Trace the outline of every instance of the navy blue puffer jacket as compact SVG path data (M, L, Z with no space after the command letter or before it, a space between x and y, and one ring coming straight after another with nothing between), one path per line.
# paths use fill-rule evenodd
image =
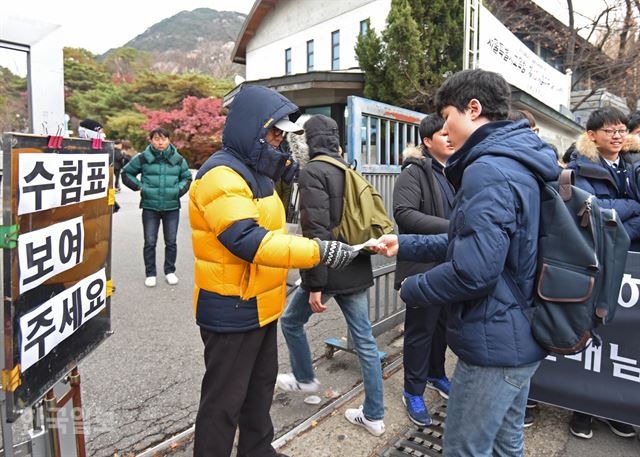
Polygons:
M484 366L515 367L541 360L546 354L533 338L529 323L506 282L505 275L510 274L525 296L532 301L536 267L540 201L539 185L532 172L548 180L556 180L560 170L553 151L532 132L525 121L500 121L486 124L474 132L460 149L449 159L445 172L457 192L448 235L401 235L398 259L446 260L426 273L407 278L401 289L401 297L406 303L421 306L449 306L447 342L457 356L468 363Z
M576 172L576 186L596 196L598 204L604 208L612 208L617 212L622 221L628 235L636 248L640 239L640 203L634 178L635 174L634 167L629 161L629 156L625 153L620 154L619 171L621 179L617 179L612 169L608 167L600 156L595 143L591 141L585 132L576 142L576 150L567 166ZM636 135L629 135L623 144L637 144Z

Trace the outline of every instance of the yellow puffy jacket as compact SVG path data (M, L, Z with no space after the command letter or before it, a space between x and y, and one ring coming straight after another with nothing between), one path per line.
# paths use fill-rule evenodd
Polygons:
M287 234L284 207L274 189L273 180L255 170L253 163L258 164L265 146L264 137L271 123L296 109L295 105L273 91L256 94L273 98L271 93L276 94L272 109L259 114L264 117L253 123L259 126L252 130L246 124L252 125L250 116L238 117L238 107L248 108L237 95L227 119L224 134L224 148L210 157L200 169L190 189L189 213L192 230L192 240L195 257L195 284L194 297L196 321L202 329L218 332L239 332L261 327L277 319L285 308L287 268L309 268L319 263L319 247L315 241ZM261 97L252 96L253 112ZM276 103L282 99L289 103Z

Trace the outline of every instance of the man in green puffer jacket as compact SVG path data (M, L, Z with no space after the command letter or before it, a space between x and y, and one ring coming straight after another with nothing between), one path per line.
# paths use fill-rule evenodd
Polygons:
M122 180L125 185L135 191L140 190L144 239L145 285L149 287L156 287L156 246L160 222L162 222L165 247L164 274L168 284L175 285L179 282L175 272L175 266L177 254L177 245L176 241L179 219L180 197L188 191L192 178L186 161L171 142L169 132L162 128L156 128L149 133L150 145L142 152L136 155L123 169Z

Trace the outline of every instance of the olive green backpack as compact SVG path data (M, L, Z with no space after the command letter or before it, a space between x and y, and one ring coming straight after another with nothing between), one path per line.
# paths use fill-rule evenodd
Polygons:
M332 233L336 239L344 241L352 245L363 243L372 238L377 238L385 234L393 232L394 227L385 209L382 197L376 189L361 175L355 170L340 161L326 155L318 155L311 160L316 161L321 161L329 163L345 171L345 180L342 216L339 225L333 229Z

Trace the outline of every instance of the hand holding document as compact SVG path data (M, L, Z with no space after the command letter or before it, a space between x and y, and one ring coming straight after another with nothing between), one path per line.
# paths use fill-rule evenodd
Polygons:
M356 250L366 248L372 251L387 257L392 257L396 255L398 251L399 246L398 241L398 235L389 234L388 235L384 235L377 239L371 239L364 243L360 245L353 246L353 249Z
M378 244L378 240L372 238L367 241L363 243L356 245L352 245L353 250L355 251L359 251L365 248L368 248L377 252L376 248Z

